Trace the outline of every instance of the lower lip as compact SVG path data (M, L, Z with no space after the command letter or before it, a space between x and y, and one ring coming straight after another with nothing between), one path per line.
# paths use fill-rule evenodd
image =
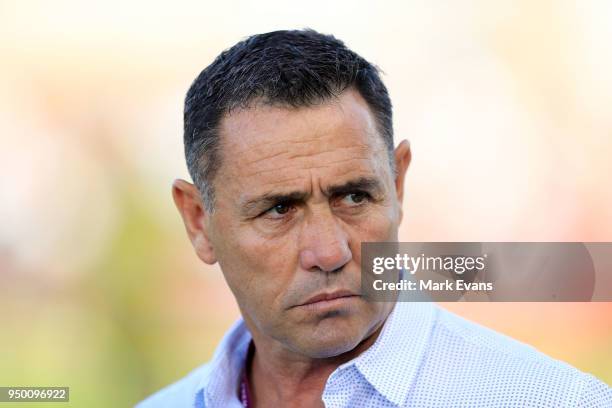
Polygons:
M349 305L352 302L360 298L356 294L351 296L345 296L327 300L323 300L311 303L301 305L298 307L311 311L322 311Z

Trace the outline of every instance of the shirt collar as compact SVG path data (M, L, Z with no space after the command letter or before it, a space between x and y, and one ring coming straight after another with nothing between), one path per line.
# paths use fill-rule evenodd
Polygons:
M353 360L343 364L347 366L353 364L373 387L388 400L396 405L401 406L405 403L413 383L415 381L433 329L436 317L437 309L432 302L397 302L389 316L377 340L370 348Z
M196 393L196 398L195 407L201 406L212 407L218 406L227 407L230 401L240 404L237 395L240 376L244 366L251 335L241 317L228 331L217 348L210 363L210 375L206 376L199 384L198 389L205 391ZM202 405L202 398L206 405Z
M335 372L341 371L348 366L354 365L374 388L391 402L399 406L405 402L412 384L415 380L434 325L437 309L432 302L398 302L389 315L378 338L371 347L354 359L338 367ZM201 407L204 398L206 407L212 407L234 401L239 404L237 396L238 383L245 361L249 343L252 337L241 317L229 330L219 345L210 363L210 374L201 381L198 387L199 391L196 395L195 407Z

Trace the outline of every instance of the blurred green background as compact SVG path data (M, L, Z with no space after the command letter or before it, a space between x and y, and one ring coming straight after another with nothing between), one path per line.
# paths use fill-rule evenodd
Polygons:
M204 266L193 253L171 199L169 186L175 177L187 178L182 149L182 99L192 79L221 51L249 34L284 28L310 27L335 35L383 69L394 102L396 136L411 140L414 160L409 171L401 239L415 241L612 241L612 189L610 185L612 142L612 48L612 4L605 2L536 1L390 2L375 8L371 2L307 2L287 8L285 3L233 1L211 4L196 1L161 4L110 1L98 4L73 1L41 2L0 0L0 167L0 386L71 386L71 403L60 405L91 408L129 406L209 359L222 334L238 316L238 310L218 268ZM497 304L444 304L448 309L529 343L612 384L612 303L549 304L501 303Z

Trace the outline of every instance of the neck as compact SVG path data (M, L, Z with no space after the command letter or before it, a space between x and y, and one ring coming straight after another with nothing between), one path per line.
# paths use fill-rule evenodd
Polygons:
M316 407L323 406L321 399L326 382L331 373L340 365L355 358L370 347L374 343L383 327L384 321L378 327L353 349L340 355L327 358L310 358L291 351L271 339L264 338L253 332L253 341L255 345L255 351L252 360L247 368L249 381L252 406L259 407L275 406L292 407Z

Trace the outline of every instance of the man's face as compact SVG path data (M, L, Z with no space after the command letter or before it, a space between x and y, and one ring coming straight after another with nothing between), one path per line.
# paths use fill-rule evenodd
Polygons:
M392 308L392 303L372 302L360 295L360 244L364 241L396 241L401 212L385 144L376 129L374 117L358 92L349 89L337 99L313 107L292 109L260 105L230 113L221 123L221 166L214 180L215 210L206 220L210 244L247 324L255 336L267 336L295 352L313 358L334 356L351 350L380 326ZM344 297L310 303L313 296L340 292Z

